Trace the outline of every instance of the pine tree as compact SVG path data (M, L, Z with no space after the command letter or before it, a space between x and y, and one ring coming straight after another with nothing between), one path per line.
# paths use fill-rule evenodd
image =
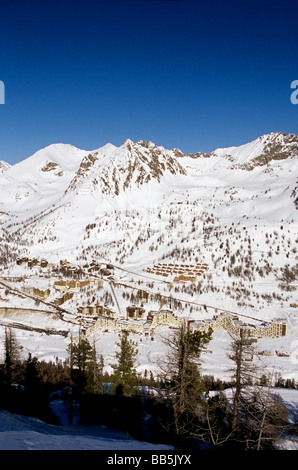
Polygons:
M232 370L234 374L235 384L235 389L233 395L233 411L232 428L234 432L237 427L239 416L239 410L241 402L241 395L246 385L250 384L256 377L256 366L251 360L253 357L255 352L251 342L247 339L243 337L243 331L241 328L240 337L232 336L231 352L228 356L234 364Z
M234 372L235 384L233 396L233 404L231 428L233 433L232 439L236 442L241 443L247 449L254 449L258 450L266 448L274 448L274 443L287 428L287 410L282 404L280 399L272 393L272 379L269 375L265 376L263 368L257 362L258 352L249 339L243 337L243 332L241 331L240 337L234 337L231 345L232 353L228 356L234 363Z
M226 445L233 435L230 425L229 419L230 415L230 409L228 400L223 392L220 391L210 396L208 390L205 395L205 402L203 407L202 424L197 434L197 438L201 441L207 443L208 447L212 446L214 448L222 447Z
M166 390L166 394L169 399L173 410L174 430L177 435L184 436L192 435L194 431L194 423L198 417L198 411L205 388L200 372L200 356L206 345L211 340L212 331L204 332L195 331L191 332L187 326L183 326L172 336L164 340L168 348L168 352L165 360L159 362L161 372L161 378L165 384Z
M31 394L35 394L38 390L40 383L38 372L38 361L36 357L32 357L32 353L29 353L25 365L26 366L25 371L25 383L26 391Z
M86 382L84 392L93 394L102 393L103 391L103 378L104 360L101 354L98 362L97 358L97 354L95 344L93 344L92 351L92 359L88 361L86 371L85 370Z
M7 385L10 386L13 382L19 380L17 375L20 364L20 347L17 342L16 338L14 334L11 330L6 328L5 331L5 341L4 345L5 351L5 380Z
M83 338L84 339L80 338L79 342L73 345L73 364L81 373L85 373L87 370L89 363L94 361L93 351L92 347L87 339Z
M270 386L265 387L257 386L250 389L243 398L242 403L244 414L241 429L245 439L247 449L254 450L274 449L276 441L280 439L282 435L285 435L289 427L288 418L288 412L286 407L282 402L280 397L274 394Z
M116 360L117 358L117 363L112 366L114 372L113 373L112 379L117 392L127 394L131 394L136 392L135 386L138 384L138 374L136 369L135 362L138 352L136 342L129 339L129 331L123 330L119 336L120 338L120 342L116 343L119 349L115 354Z
M90 377L90 373L96 366L96 353L94 356L94 351L92 347L87 339L80 336L78 342L74 342L71 338L71 342L67 350L69 354L70 377L71 387L76 386L79 393L83 392L88 384L89 392L90 390L89 384L87 382ZM91 384L91 389L94 387Z

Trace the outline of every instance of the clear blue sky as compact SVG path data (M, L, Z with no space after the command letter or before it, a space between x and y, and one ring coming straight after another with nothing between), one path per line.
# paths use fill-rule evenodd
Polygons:
M298 79L298 0L221 1L177 0L61 0L57 1L41 0L0 0L0 79L5 83L5 104L0 104L0 159L13 164L28 157L38 150L52 143L70 143L82 149L91 150L110 142L118 146L128 138L134 140L150 140L167 148L179 147L185 154L200 151L210 152L216 148L244 144L268 132L298 133L298 106L291 103L291 82Z

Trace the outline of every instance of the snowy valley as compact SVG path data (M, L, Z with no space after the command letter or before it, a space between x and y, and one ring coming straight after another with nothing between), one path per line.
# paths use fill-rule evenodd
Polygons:
M81 150L67 144L53 144L14 166L1 162L0 186L1 242L0 301L0 331L2 340L6 325L13 327L26 357L28 351L42 359L65 358L70 335L76 336L83 331L103 355L108 370L114 359L115 345L120 329L132 324L131 334L138 343L140 371L158 370L158 358L163 352L163 337L182 319L193 325L213 324L215 318L222 315L231 317L236 325L254 330L264 329L276 321L286 325L286 335L258 336L257 342L266 366L285 379L297 379L298 322L297 295L297 170L298 136L291 134L271 133L242 146L216 150L210 153L183 154L179 149L168 150L151 142L134 142L127 140L119 147L109 144L92 151ZM226 379L229 373L225 352L229 342L229 332L224 328L217 328L203 358L203 372ZM166 313L153 329L148 324L160 311ZM98 322L101 317L109 317L107 321ZM3 340L0 355L3 360Z

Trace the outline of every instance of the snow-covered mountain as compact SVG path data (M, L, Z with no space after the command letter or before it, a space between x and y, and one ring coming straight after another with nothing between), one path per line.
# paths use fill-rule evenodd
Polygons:
M11 237L23 245L31 245L29 253L76 257L89 245L95 242L97 247L119 241L121 233L132 220L139 220L141 225L151 227L147 237L154 243L154 235L168 236L174 241L171 229L183 231L183 237L177 240L182 248L195 230L197 242L203 234L203 221L212 213L212 220L222 228L226 223L235 226L244 219L249 219L251 225L288 223L296 217L295 205L297 173L298 137L292 134L272 133L242 146L215 150L209 154L201 153L186 156L179 149L167 150L150 142L138 142L126 141L118 148L111 144L92 151L85 151L66 144L53 144L37 152L22 162L5 169L0 178L0 209L2 213L1 230L7 230ZM88 234L89 242L84 242L86 227L100 225L95 238ZM139 234L130 227L129 234L137 239ZM190 217L199 230L200 236L194 227L189 227ZM109 257L115 262L115 255L112 250ZM108 227L108 233L103 226L103 219ZM144 248L147 256L149 247L148 243ZM124 256L126 263L132 260Z
M120 147L109 144L94 150L83 150L67 144L54 144L40 150L25 160L8 168L0 176L0 279L0 307L14 307L36 310L35 299L18 295L24 288L34 287L51 290L47 302L55 302L61 294L54 286L54 281L63 274L54 271L59 262L66 259L74 266L88 268L93 261L113 264L114 289L108 278L100 289L93 286L75 292L62 305L74 317L74 323L43 311L4 312L1 318L0 333L7 324L14 324L20 331L25 350L34 346L41 357L50 358L55 348L59 356L64 357L68 339L61 335L53 338L49 348L48 330L54 327L59 332L78 327L77 312L84 305L107 305L116 311L117 318L125 319L127 307L132 304L143 305L147 312L164 308L173 310L175 314L195 321L210 320L217 311L236 312L245 323L259 324L276 318L287 319L288 335L282 338L260 340L265 351L269 348L273 354L283 348L293 360L268 356L268 363L290 378L297 374L296 356L298 329L297 303L297 161L298 135L271 133L239 147L217 149L209 154L201 152L185 155L178 149L169 150L150 142L126 140ZM222 360L223 333L218 331L210 348L213 353L206 358L206 372L223 377L225 364ZM150 368L163 348L156 334L154 341L142 341L139 345L141 370ZM113 358L111 352L117 340L117 331L94 334L94 341L99 340L108 367ZM17 257L46 258L52 265L48 270L16 263ZM183 280L175 280L181 273L200 263L205 267ZM137 297L138 288L150 293L149 301ZM177 274L169 273L172 266L177 267ZM17 293L8 289L8 285L18 289Z
M227 217L235 223L243 217L256 217L257 222L263 218L271 225L272 217L277 220L291 220L295 215L295 198L298 137L291 134L273 133L261 137L250 143L241 146L215 150L209 154L199 153L185 156L179 149L167 150L150 142L138 142L126 141L118 148L111 144L92 151L87 151L63 144L53 144L37 152L25 160L10 167L4 165L5 171L1 174L0 183L1 200L0 209L6 216L2 221L2 228L9 228L10 234L22 232L22 239L35 240L34 247L38 252L39 238L43 238L42 249L49 253L60 251L59 240L62 250L71 248L68 243L69 231L64 228L70 224L74 229L73 235L76 244L81 244L85 226L96 223L96 217L112 216L113 211L140 210L139 217L148 219L147 210L153 206L159 211L166 213L171 204L181 204L189 217L189 207L197 205L196 215L214 207L213 214L221 221ZM114 215L114 227L120 219ZM181 212L177 206L176 211Z
M8 170L11 166L11 165L4 161L0 161L0 174L1 174Z
M295 155L298 156L298 140L297 136L293 134L273 133L259 137L253 142L237 147L233 147L225 149L218 149L212 154L219 156L225 156L233 162L235 162L235 167L243 169L251 170L256 166L263 166L268 164L272 160L283 160Z

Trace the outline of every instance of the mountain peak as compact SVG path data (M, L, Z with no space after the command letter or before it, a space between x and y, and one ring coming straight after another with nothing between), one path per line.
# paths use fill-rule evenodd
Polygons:
M0 174L4 173L6 171L10 168L11 168L11 165L8 163L4 161L0 160Z
M233 163L232 169L236 168L244 170L251 170L258 166L266 165L272 160L282 160L290 157L297 151L298 145L298 136L294 134L287 134L280 132L271 132L273 133L265 134L250 142L236 147L237 146L226 148L218 148L209 155L214 156L225 157Z
M120 148L126 148L130 149L130 147L134 145L134 142L130 139L129 138L125 140L120 146Z

